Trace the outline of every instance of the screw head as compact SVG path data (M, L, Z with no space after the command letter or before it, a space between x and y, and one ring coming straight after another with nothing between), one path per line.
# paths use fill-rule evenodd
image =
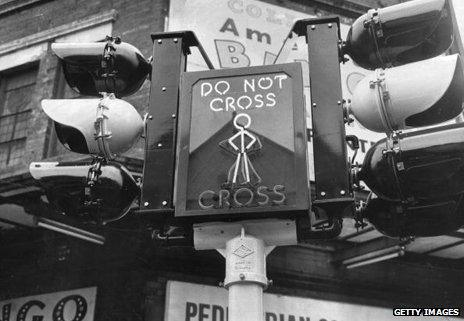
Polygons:
M176 118L176 114L172 114L171 116L172 118Z
M323 191L321 192L320 193L321 196L325 196L326 194L327 193Z
M162 91L166 91L166 87L162 87Z
M341 195L345 195L346 194L345 190L341 190L340 193Z
M166 201L162 201L162 205L165 206L166 206L168 202Z
M343 103L341 101L337 101L337 104L340 105Z
M315 103L313 103L312 106L315 107L318 105Z
M157 42L159 43L157 44L161 44L162 42L162 40L160 38Z
M151 115L147 118L151 120L152 118L153 120L153 116Z
M147 207L149 204L149 202L144 202L144 206Z
M332 23L329 23L328 26L330 28L332 28Z
M175 38L173 39L174 43L177 43L179 41L177 40L179 39Z
M158 143L157 145L158 147L162 147L162 143Z
M311 25L311 30L315 30L316 26L315 25Z

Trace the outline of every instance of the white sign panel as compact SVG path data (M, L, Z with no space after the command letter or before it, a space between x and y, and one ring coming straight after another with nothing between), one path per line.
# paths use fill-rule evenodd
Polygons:
M67 291L59 292L12 299L0 302L1 321L5 321L62 321L94 321L94 315L97 287L91 287Z
M295 297L264 293L264 301L265 321L372 321L389 321L393 319L400 321L412 321L425 320L430 321L449 320L449 317L427 316L415 317L411 316L405 317L393 315L394 309L376 307L337 302L308 298ZM227 310L228 292L224 288L174 281L168 281L167 288L165 321L227 321ZM453 320L463 320L457 318ZM454 311L446 311L451 313Z

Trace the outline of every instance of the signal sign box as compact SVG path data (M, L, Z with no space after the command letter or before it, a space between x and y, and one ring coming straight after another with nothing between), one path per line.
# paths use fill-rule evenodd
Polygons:
M275 216L280 217L307 213L310 207L309 182L307 171L307 151L306 120L303 94L302 71L299 63L184 73L182 78L178 130L178 158L176 174L175 201L175 217L185 217L215 215L252 218Z

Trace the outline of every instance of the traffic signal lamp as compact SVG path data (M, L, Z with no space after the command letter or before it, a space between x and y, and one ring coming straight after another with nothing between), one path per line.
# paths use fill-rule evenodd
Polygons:
M355 63L364 68L371 69L392 67L430 58L440 55L450 47L453 40L453 33L452 18L449 5L446 0L417 0L379 9L372 9L357 19L350 28L344 47L345 52L352 58Z
M378 230L387 235L395 237L400 237L412 235L419 236L428 236L446 234L464 225L464 124L452 124L398 135L396 148L388 149L388 138L379 141L367 153L357 178L364 181L371 190L378 197L368 201L363 214Z
M110 161L131 148L141 135L144 127L144 122L135 108L130 104L118 98L135 93L142 85L151 69L151 65L145 59L138 49L129 44L121 42L119 38L107 37L106 42L92 43L52 43L52 49L61 61L66 80L71 88L81 94L100 97L93 99L47 99L42 101L42 109L53 121L58 139L68 149L74 152L91 156L93 161L82 164L54 163L31 163L30 172L43 186L49 200L59 211L83 220L102 222L115 219L127 213L132 203L140 194L140 189L128 171L121 165Z
M130 208L134 200L140 194L140 189L132 176L123 165L113 162L101 165L99 179L90 187L88 184L88 175L94 165L86 163L34 162L30 164L30 172L33 178L37 180L45 189L48 200L55 208L59 212L80 220L87 221L91 221L101 223L114 220L126 214Z
M369 74L359 82L353 94L349 108L350 113L366 128L373 131L390 133L396 130L401 130L437 124L454 118L462 112L464 77L461 61L458 54L442 56L393 68L379 69Z
M359 82L353 94L349 111L363 126L373 131L390 133L399 130L437 124L456 117L462 110L464 78L460 57L456 55L437 57L447 51L454 42L460 41L458 31L453 29L454 14L450 3L446 0L416 0L380 9L374 9L357 19L351 27L342 51L349 55L361 68L376 69Z
M383 139L376 143L367 153L358 178L364 181L377 196L385 200L399 202L403 200L409 200L422 201L454 195L464 194L464 124L452 124L441 127L401 134L398 135L398 150L389 150L387 139Z
M116 156L128 150L138 140L142 133L143 129L143 121L140 115L132 105L125 101L114 97L113 95L107 95L102 99L50 99L42 100L42 107L45 113L54 121L57 136L61 143L68 149L74 152L112 159Z
M357 84L347 110L367 129L386 133L387 137L374 145L367 153L359 173L356 165L353 171L354 183L363 180L375 195L361 210L361 214L383 233L392 236L422 236L439 235L457 229L464 223L462 197L464 193L463 174L464 143L463 138L464 128L462 124L447 125L414 132L401 132L408 129L439 124L457 117L463 110L464 86L464 76L461 59L458 54L443 56L454 42L461 42L451 2L444 0L409 1L408 2L377 10L371 10L352 25L343 49L357 64L373 71Z
M452 232L464 225L464 203L460 194L456 196L443 198L438 200L434 199L415 204L411 203L391 202L379 198L371 200L366 208L364 215L377 230L386 235L393 237L398 237L419 236L424 237L442 235Z
M66 80L71 88L82 95L99 96L101 92L114 93L116 97L122 97L130 95L136 92L142 85L151 69L151 66L137 48L127 43L122 42L117 38L110 38L111 41L90 43L56 43L52 44L51 48L61 61Z

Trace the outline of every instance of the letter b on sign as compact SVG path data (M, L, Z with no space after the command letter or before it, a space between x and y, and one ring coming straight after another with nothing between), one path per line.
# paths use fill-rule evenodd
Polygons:
M228 40L215 40L215 43L218 55L220 67L223 68L229 68L246 67L250 65L250 61L249 57L245 53L245 47L239 42Z

